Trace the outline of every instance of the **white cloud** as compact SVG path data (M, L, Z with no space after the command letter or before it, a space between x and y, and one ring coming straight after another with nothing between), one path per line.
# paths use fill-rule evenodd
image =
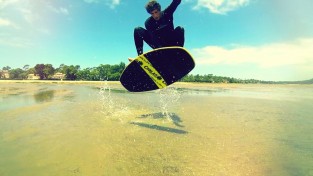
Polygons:
M52 12L59 14L65 15L69 15L69 12L67 8L61 7L57 8L53 6L49 6L49 8L50 8Z
M0 9L2 9L13 4L14 4L20 0L0 0Z
M254 64L261 68L278 68L288 66L294 66L300 68L310 68L313 73L313 38L308 38L306 39L297 39L297 40L285 43L275 43L259 46L243 46L237 45L230 49L225 48L217 46L208 46L201 48L193 49L193 53L196 60L197 64L208 65L217 65L221 64L230 65L235 65Z
M40 17L36 15L30 10L25 8L23 8L19 9L19 10L22 15L22 16L26 22L31 23L32 23L37 19Z
M10 21L5 19L0 18L0 26L11 26L14 24Z
M10 27L11 30L11 28L18 29L19 29L19 26L15 23L10 20L2 18L0 18L0 28L1 26L4 27Z
M120 4L120 0L112 0L110 4L109 2L109 7L112 8L116 8L114 7Z
M248 5L250 1L251 0L197 0L197 3L195 7L193 8L196 10L203 8L205 8L209 10L213 13L220 14L227 14L228 12L233 11L237 9ZM188 0L187 2L189 2Z
M98 0L83 0L87 3L98 3L100 1Z
M104 1L98 0L84 0L84 2L89 3L97 3L104 2L105 4L106 5L112 9L113 9L120 4L120 0L102 0Z
M59 9L61 14L68 15L69 13L68 9L64 8L65 7L60 7L60 9Z
M0 39L0 47L1 45L4 46L9 46L17 48L30 48L34 46L34 44L31 40L24 38L13 37L9 36L8 38L8 36L4 36L2 35Z
M69 11L67 8L53 4L51 0L40 0L27 2L26 0L20 0L21 4L16 3L14 7L16 12L21 14L22 18L28 23L33 25L33 24L37 22L38 23L43 22L47 20L46 18L48 15L51 19L55 16L50 15L51 13L63 15L69 15ZM9 12L12 13L13 11Z

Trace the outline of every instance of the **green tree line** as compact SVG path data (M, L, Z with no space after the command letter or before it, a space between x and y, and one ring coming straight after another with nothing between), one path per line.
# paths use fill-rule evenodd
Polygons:
M212 74L201 75L197 74L198 75L189 74L181 79L180 81L185 82L195 82L212 83L267 83L265 84L276 83L272 81L265 81L253 79L239 79L231 77L216 76Z
M65 80L75 80L98 81L103 80L118 81L120 77L122 72L125 68L125 63L121 62L120 64L111 65L107 64L102 64L96 67L81 69L79 65L67 65L61 64L58 68L54 68L52 64L38 64L33 67L26 65L22 68L11 69L11 67L7 66L2 68L2 73L0 70L0 76L3 80L3 71L6 70L10 73L10 79L27 79L29 74L33 74L39 76L41 80L49 80L53 79L53 75L56 73L61 73L65 74ZM182 82L191 82L214 83L275 83L270 81L263 81L252 79L248 79L244 80L235 78L228 77L216 76L212 74L201 75L197 74L197 75L190 74L179 80Z
M4 75L5 71L9 73L10 77L9 79L27 79L29 74L33 74L39 76L41 80L45 80L54 79L53 76L56 73L60 73L65 74L64 79L69 80L75 80L98 81L103 80L118 81L122 73L125 68L125 63L121 62L120 64L111 65L107 64L102 64L96 67L81 69L79 65L67 65L61 64L58 68L54 68L51 64L38 64L33 67L26 65L22 68L18 68L14 69L8 66L4 67L0 71L0 79L6 79ZM302 84L313 84L313 79L309 80L301 81L290 82L274 81L265 81L253 79L239 79L231 77L216 76L212 74L201 75L197 74L196 75L190 74L178 81L185 82L190 82L213 83L241 83L248 84L246 83L279 84L287 84L289 83L293 84L297 83Z
M49 80L54 79L53 77L55 73L61 73L65 75L65 80L86 80L95 81L104 80L117 81L121 75L122 72L125 68L125 63L122 62L119 64L112 65L108 64L102 64L96 67L81 69L79 65L69 65L61 64L58 68L54 68L52 64L37 64L33 67L26 65L22 68L17 68L13 69L9 66L3 67L0 71L0 78L5 80L5 72L8 72L10 77L7 79L13 79L17 80L28 79L29 74L33 74L39 77L40 80Z

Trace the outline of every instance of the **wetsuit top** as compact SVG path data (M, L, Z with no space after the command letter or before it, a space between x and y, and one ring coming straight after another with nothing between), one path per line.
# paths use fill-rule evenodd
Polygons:
M173 0L171 4L164 10L160 12L161 14L161 16L159 20L154 20L154 18L152 16L147 19L145 23L145 25L146 29L154 35L157 36L167 36L172 34L170 33L174 31L173 16L173 14L178 6L181 2L181 0Z

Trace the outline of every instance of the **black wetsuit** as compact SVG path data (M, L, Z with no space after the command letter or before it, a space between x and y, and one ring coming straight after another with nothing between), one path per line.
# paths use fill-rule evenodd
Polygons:
M178 6L181 2L181 0L173 0L171 4L164 10L160 12L161 16L159 20L155 20L152 16L147 19L145 23L146 30L145 28L139 27L135 28L134 33L134 38L137 51L138 55L142 54L143 52L143 41L145 41L152 49L169 46L183 46L184 44L184 30L183 28L179 26L174 29L173 18L173 14Z

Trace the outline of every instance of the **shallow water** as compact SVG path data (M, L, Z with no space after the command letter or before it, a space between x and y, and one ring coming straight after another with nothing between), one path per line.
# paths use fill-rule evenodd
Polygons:
M128 93L119 85L104 82L92 84L0 83L0 176L56 175L201 175L302 175L313 175L313 100L313 85L255 85L215 86L211 84L176 84L167 89L144 93Z

